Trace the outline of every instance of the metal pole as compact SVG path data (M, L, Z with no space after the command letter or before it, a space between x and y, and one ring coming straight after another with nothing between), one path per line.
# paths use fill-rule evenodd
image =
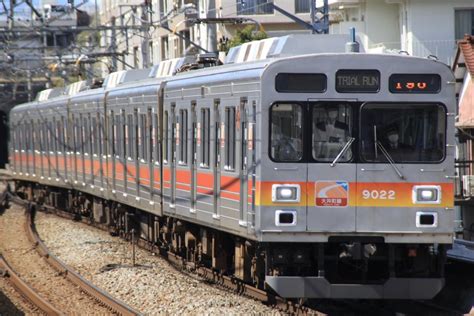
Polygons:
M316 12L317 14L316 7L316 0L309 0L310 2L310 7L311 25L313 26L312 30L312 34L315 34L316 32L315 26L316 20Z
M132 265L134 268L136 264L135 255L135 229L133 229L131 230L132 236Z

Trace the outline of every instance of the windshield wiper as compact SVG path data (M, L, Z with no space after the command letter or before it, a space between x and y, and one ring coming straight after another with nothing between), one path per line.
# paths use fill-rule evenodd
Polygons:
M405 179L405 178L395 164L394 160L393 159L387 151L379 141L376 142L376 148L377 146L381 149L380 150L385 157L393 168L394 170L400 178L401 179Z
M334 167L339 159L341 158L350 147L351 145L355 140L355 138L351 137L349 139L341 150L330 165L332 167Z

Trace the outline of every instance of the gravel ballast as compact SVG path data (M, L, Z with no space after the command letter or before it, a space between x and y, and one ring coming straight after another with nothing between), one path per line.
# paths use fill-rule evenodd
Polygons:
M87 279L113 296L122 300L134 308L145 314L213 314L251 314L280 315L279 311L254 300L237 295L210 285L204 280L195 275L190 275L179 271L162 258L142 249L136 249L136 266L132 267L132 248L131 244L117 237L112 237L107 233L81 223L75 222L48 214L38 213L35 222L39 234L52 253L53 253Z

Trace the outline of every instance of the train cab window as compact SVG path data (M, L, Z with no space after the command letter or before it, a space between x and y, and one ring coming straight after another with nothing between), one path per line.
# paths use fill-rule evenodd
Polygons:
M226 107L225 110L225 160L224 169L229 170L235 170L236 142L236 109L233 107Z
M201 162L200 166L204 168L209 168L210 160L210 108L206 108L201 110L201 128L200 135L197 136L201 138Z
M300 161L303 157L303 110L300 104L274 104L270 110L271 127L270 128L270 155L272 159L278 162L293 162Z
M350 106L346 104L318 104L313 107L312 112L312 155L315 160L321 162L332 162L341 153L343 149L350 140L352 127L352 110ZM352 152L349 147L343 154L338 161L341 162L346 162L352 159Z
M361 111L361 159L368 162L387 162L391 160L396 163L439 162L444 158L445 152L446 112L443 106L436 104L366 104Z
M179 113L179 136L178 134L179 140L179 163L183 165L187 164L188 160L188 111L186 110L180 110Z

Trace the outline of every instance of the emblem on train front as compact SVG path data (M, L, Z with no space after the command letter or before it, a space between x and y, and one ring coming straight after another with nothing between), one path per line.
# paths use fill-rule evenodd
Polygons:
M343 207L347 206L348 202L349 193L349 187L348 182L344 181L317 181L315 184L315 188L316 206L329 207Z

